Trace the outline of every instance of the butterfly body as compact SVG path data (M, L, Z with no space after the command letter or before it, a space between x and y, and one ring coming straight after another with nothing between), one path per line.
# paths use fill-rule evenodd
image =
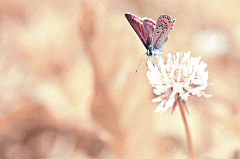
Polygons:
M155 56L160 52L162 51L162 47L164 43L168 40L168 33L173 29L175 21L175 19L172 20L170 15L162 14L158 19L156 24L152 19L146 18L140 18L137 16L133 14L129 13L125 13L125 16L128 21L140 39L147 50L146 55L149 56Z

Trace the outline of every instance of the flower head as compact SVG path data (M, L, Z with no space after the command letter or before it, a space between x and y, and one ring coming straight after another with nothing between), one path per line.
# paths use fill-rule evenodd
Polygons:
M147 61L147 63L149 70L147 73L147 76L151 84L154 88L153 92L159 96L151 101L156 102L161 102L155 110L155 112L161 112L161 113L165 112L168 108L173 107L173 111L176 106L178 100L181 100L182 103L186 102L189 96L193 96L209 98L213 95L205 94L204 90L210 85L213 85L208 83L208 71L205 72L207 65L206 63L200 61L201 57L191 57L190 50L189 52L182 54L178 51L176 54L168 53L166 63L161 56L156 56L156 63L152 64L150 60ZM185 107L186 111L187 111L186 105Z

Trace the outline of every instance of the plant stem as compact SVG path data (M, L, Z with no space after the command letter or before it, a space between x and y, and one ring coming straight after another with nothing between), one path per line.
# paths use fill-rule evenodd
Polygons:
M191 159L194 159L195 158L193 146L190 133L187 122L184 110L184 106L185 107L187 106L183 104L186 104L184 103L183 102L179 97L178 101L179 105L179 110L180 108L182 118L184 123L186 134L188 142L189 152L190 150Z

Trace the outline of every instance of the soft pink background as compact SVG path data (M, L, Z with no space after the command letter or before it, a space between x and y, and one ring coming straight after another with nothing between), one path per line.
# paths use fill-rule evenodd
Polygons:
M187 117L193 140L196 158L219 158L240 159L240 81L240 1L224 1L216 0L212 1L170 0L132 0L128 1L114 0L41 0L1 0L0 5L0 158L14 159L43 158L120 159L137 159L141 158L150 159L168 158L173 159L187 159L189 156L184 127L178 107L172 116L170 110L163 114L154 114L157 103L152 103L151 99L155 97L146 75L147 68L144 59L137 74L135 74L135 70L145 49L124 16L124 12L130 12L142 17L149 17L156 20L160 14L166 13L177 19L174 29L170 32L170 38L163 48L171 52L191 50L193 56L202 56L202 60L208 63L209 82L216 85L207 88L206 92L214 96L209 99L192 97L186 102L190 113Z

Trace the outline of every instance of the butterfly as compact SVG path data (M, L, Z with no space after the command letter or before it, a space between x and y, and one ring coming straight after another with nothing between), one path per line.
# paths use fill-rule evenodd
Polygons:
M162 51L162 47L164 43L168 40L168 33L173 29L176 19L172 20L170 15L164 14L160 15L160 16L157 21L157 25L152 19L146 18L141 18L133 14L129 13L125 13L125 16L128 21L140 39L147 50L146 54L148 57L152 56L156 56L159 51ZM136 71L137 72L138 71L138 67ZM142 61L140 61L139 66L141 62Z

